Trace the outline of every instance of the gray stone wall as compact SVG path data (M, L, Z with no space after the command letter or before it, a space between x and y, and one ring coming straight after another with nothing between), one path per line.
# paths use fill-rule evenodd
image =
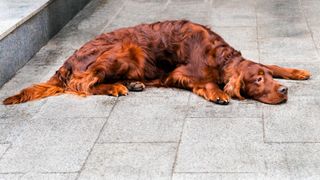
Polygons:
M53 0L45 7L38 13L32 17L9 34L7 36L0 40L0 87L6 82L27 62L41 47L47 43L49 39L53 36L79 11L91 0Z

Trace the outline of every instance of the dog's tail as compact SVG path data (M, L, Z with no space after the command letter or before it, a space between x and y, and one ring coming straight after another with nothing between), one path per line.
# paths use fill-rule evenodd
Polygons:
M20 91L20 93L10 97L6 98L3 102L4 105L16 104L34 100L44 98L50 96L58 95L66 92L66 84L68 80L70 77L71 72L71 68L67 68L66 63L57 71L56 71L55 75L48 80L47 82L43 83L35 84L30 87L24 89Z

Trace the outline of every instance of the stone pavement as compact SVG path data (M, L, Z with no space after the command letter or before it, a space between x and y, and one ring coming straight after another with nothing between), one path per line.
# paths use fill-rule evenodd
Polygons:
M280 81L289 87L289 102L281 105L267 105L250 100L239 101L233 100L228 106L222 106L211 103L186 91L177 89L149 88L142 92L132 93L125 97L94 96L83 98L67 95L58 96L14 106L0 106L0 179L50 179L54 180L91 179L171 179L175 180L240 179L320 179L320 78L319 73L320 53L320 0L314 0L234 0L230 1L220 0L157 0L153 1L143 0L93 0L45 46L8 82L0 89L0 100L31 84L47 80L64 61L70 55L84 43L100 33L121 27L167 19L187 19L210 26L246 57L262 63L267 63L309 69L313 75L309 81Z

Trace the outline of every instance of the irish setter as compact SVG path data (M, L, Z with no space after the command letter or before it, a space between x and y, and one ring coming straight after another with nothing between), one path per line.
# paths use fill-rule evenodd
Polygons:
M264 103L273 104L283 103L287 100L288 88L275 81L273 77L286 79L303 80L308 79L310 75L309 71L281 67L274 65L263 65L244 58L241 53L230 46L221 37L205 26L184 20L168 21L147 24L142 24L134 27L124 28L108 33L102 34L87 43L68 58L65 62L47 82L33 85L23 90L18 94L7 98L2 102L6 105L15 104L64 93L70 93L84 96L91 95L110 95L114 96L127 95L129 91L142 91L146 86L173 87L186 89L210 101L220 104L228 104L231 98L243 99L251 98Z

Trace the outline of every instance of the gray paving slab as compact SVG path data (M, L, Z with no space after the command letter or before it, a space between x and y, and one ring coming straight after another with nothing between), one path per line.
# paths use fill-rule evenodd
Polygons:
M218 119L210 118L193 118L187 120L179 149L177 162L175 166L174 179L316 179L320 177L319 164L319 143L263 143L263 138L260 132L262 125L260 120L252 118L250 123L249 119L223 118Z
M6 106L2 104L0 104L0 123L12 123L19 122L21 121L30 119L37 114L46 100L38 100L40 101L35 101L28 103L11 106Z
M0 180L18 180L22 178L20 177L24 175L23 174L0 174Z
M219 26L233 26L231 27L238 26L256 26L256 11L255 2L253 1L224 1L218 0L220 1L213 1L212 6L212 10L209 15L210 17L209 22L210 20L210 25Z
M119 144L113 143L115 144L99 144L95 146L83 170L80 175L79 179L83 180L92 179L108 179L112 180L117 179L171 179L172 165L173 164L176 151L176 144L168 143L125 143Z
M262 122L260 118L188 118L184 128L175 166L175 172L227 172L243 173L258 172L264 168L263 162L259 161L259 146L261 145L263 138L261 132L262 126Z
M303 36L310 35L308 27L304 17L302 16L294 17L296 16L290 17L269 18L262 18L257 21L258 23L258 28L259 38L268 38L287 37L294 38Z
M52 67L57 67L61 66L64 61L75 51L72 47L68 46L62 46L60 43L59 45L55 43L54 42L55 39L60 36L55 36L48 44L39 50L37 54L33 57L32 61L30 61L25 65L23 69L19 70L17 74L23 73L27 73L24 71L28 71L28 70L32 72L31 69L34 68L37 73L38 73L42 72L39 70L43 69L47 71L48 73L49 68Z
M19 173L15 174L0 174L0 180L40 180L73 180L76 178L77 174L75 173Z
M174 173L173 176L172 180L214 180L218 179L228 180L254 180L259 178L259 175L258 175L254 173Z
M7 125L9 124L0 124L0 144L3 144L8 143L8 138L11 132L12 130L13 132L13 128L9 128L11 127Z
M22 126L16 130L21 132L19 136L12 142L12 146L10 148L0 160L0 173L31 172L75 172L79 171L96 139L98 136L100 130L106 120L105 118L35 118Z
M261 0L257 0L257 15L258 19L263 18L269 18L288 17L303 17L303 13L301 10L300 4L299 0L273 0L267 1Z
M172 91L176 94L166 93L162 87L163 93L159 96L145 96L144 92L136 93L121 98L113 110L103 131L98 141L100 142L178 142L179 140L182 128L188 110L187 101L190 94L186 91ZM148 91L152 93L152 90Z
M243 51L244 50L248 50L257 49L257 34L256 27L214 27L213 30L223 37L226 42L227 42L236 49Z
M319 128L318 128L320 124L319 120L320 114L319 107L320 109L320 98L316 95L312 96L298 96L289 98L290 103L274 106L262 105L263 110L264 128L264 141L267 142L320 142L320 132ZM319 91L316 93L319 94Z
M224 172L178 172L173 174L173 179L181 180L198 179L241 179L245 180L258 179L282 179L317 179L320 177L319 168L319 151L318 153L319 144L298 144L265 144L261 146L260 153L258 161L264 162L265 168L261 169L261 171L253 173Z
M140 23L144 23L156 21L160 20L156 18L162 13L162 12L166 7L166 1L160 1L162 0L158 1L141 1L143 2L135 1L127 1L119 6L121 9L114 14L114 16L112 16L113 20L109 22L105 28L103 30L106 32L114 30L120 28L124 27L133 26ZM141 3L143 3L143 6L141 6Z
M165 10L156 18L165 19L188 19L195 22L203 24L210 24L210 15L213 11L210 7L212 6L210 1L191 1L181 1L177 0L179 1L167 1L170 3L167 3ZM188 9L188 11L185 10Z
M1 124L0 122L0 144L3 143L5 143L4 144L13 142L13 141L20 133L20 132L16 130L19 130L22 125L23 127L23 122L21 123L17 123L18 122L14 123L7 123Z
M260 50L260 56L261 60L266 59L270 59L281 60L285 62L319 62L318 54L317 53L312 39L310 35L306 36L302 37L304 38L287 38L289 37L281 38L273 38L261 39L259 40Z
M319 5L320 7L320 2L317 0L300 0L303 12L305 15L307 19L309 24L311 25L315 25L319 26L320 24L319 19L318 21L318 16L320 12Z
M124 0L103 0L101 1L91 1L84 10L75 17L76 21L73 20L70 24L72 26L76 26L78 31L79 30L92 34L94 34L98 32L104 32L104 28L109 25L110 22L114 20L114 19L122 9L124 4ZM59 43L63 38L58 38L60 39L59 40L55 42ZM90 15L87 14L90 13Z
M315 180L320 178L320 157L319 144L298 144L264 144L264 150L260 151L263 152L263 156L265 164L265 172L260 175L261 179L310 179Z
M310 28L315 44L319 51L320 47L320 23L319 25L315 26L317 25L311 25Z
M56 96L47 98L47 102L42 106L41 110L37 113L36 118L46 118L48 117L53 118L64 118L68 117L72 118L91 117L107 117L115 103L117 98L109 96L95 96L81 97L73 95L62 95L60 96Z
M259 62L260 62L259 52L258 48L254 49L246 50L241 49L241 50L239 49L243 57L249 60L251 60L258 63Z
M66 27L61 30L61 33L57 34L50 42L50 43L55 45L56 46L68 49L72 49L72 51L68 53L69 56L77 49L81 47L82 45L91 39L92 39L98 34L100 34L100 32L95 32L95 31L91 29L86 31L78 30L76 25L69 23ZM80 20L77 18L75 22L79 23ZM63 61L59 63L62 64Z

